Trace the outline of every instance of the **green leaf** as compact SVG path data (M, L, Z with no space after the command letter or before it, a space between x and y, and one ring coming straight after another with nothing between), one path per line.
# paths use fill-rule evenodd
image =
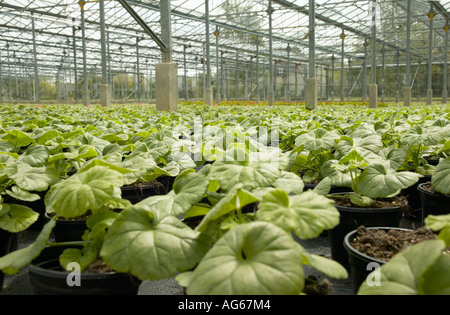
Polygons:
M388 263L382 265L379 270L373 272L380 272L380 284L371 286L365 281L364 281L358 291L358 295L407 295L436 294L440 292L448 292L450 285L448 278L448 260L443 262L439 259L442 255L442 251L445 247L445 242L438 240L428 240L412 246L409 248L393 257ZM439 288L433 288L432 283L439 283ZM446 269L438 271L443 265ZM447 281L445 284L441 280ZM372 277L372 274L367 277Z
M358 194L354 193L355 194L348 194L348 196L350 200L352 203L361 207L369 207L373 205L374 201L372 198L366 196L362 196Z
M15 185L11 187L11 190L5 190L6 193L10 196L18 200L29 202L33 202L42 198L37 194L31 193L27 191L22 189L19 187Z
M37 192L45 191L52 185L59 181L60 177L58 172L52 168L46 167L33 167L21 162L15 163L8 163L6 167L6 173L10 179L12 179L21 189L29 191L39 191Z
M254 222L238 226L232 229L221 238L217 242L201 261L189 277L184 276L183 283L188 286L186 290L188 295L206 295L210 294L231 295L294 295L301 294L304 286L304 274L302 264L302 255L296 243L289 234L271 223L263 222Z
M52 186L45 199L45 202L48 212L55 212L58 216L70 218L80 216L84 214L89 210L95 211L110 204L115 199L121 199L121 192L120 187L123 186L123 176L118 172L102 166L96 166L82 173L77 173L66 179Z
M319 195L312 190L306 191L301 194L290 197L286 191L279 189L274 189L264 195L259 205L259 209L257 212L257 218L262 221L271 222L288 232L292 231L301 239L305 239L314 238L320 235L323 231L335 227L339 222L339 213L332 200L323 196Z
M235 211L240 210L247 205L260 201L248 191L244 189L242 185L238 184L230 191L217 203L214 206L205 216L201 222L196 228L197 231L205 231L209 223L220 218L225 215Z
M446 195L450 195L450 157L445 158L447 159L441 159L439 163L436 167L432 175L431 182L434 189L436 191L442 194Z
M14 233L20 232L25 230L35 222L38 220L39 214L30 208L26 206L15 204L11 204L5 203L1 209L0 222L0 228L8 231Z
M64 270L68 270L68 265L75 262L79 264L82 272L84 270L97 259L99 251L94 247L90 246L86 246L81 249L75 248L69 248L64 250L60 256L59 259L61 265Z
M149 197L141 201L137 205L140 207L144 207L147 209L154 209L159 215L170 215L177 216L184 213L205 196L208 183L206 176L201 173L197 173L192 169L183 171L180 175L177 176L173 185L173 189L166 195L158 195Z
M401 190L409 187L416 183L423 176L414 172L400 171L398 172L386 167L381 164L374 164L374 165L367 167L358 178L357 185L359 194L365 196L372 198L386 198L398 194Z
M15 274L22 268L26 266L32 262L38 256L48 243L48 240L56 223L56 220L51 220L45 224L42 230L36 239L33 244L8 254L0 258L0 268L4 273L11 274Z
M337 279L347 279L348 275L347 270L341 265L335 261L322 256L311 254L306 251L303 252L304 263L311 266L315 269L325 274L330 277Z
M211 167L209 174L209 179L218 181L222 189L229 192L236 184L241 183L245 189L249 190L260 187L266 187L271 185L280 177L281 172L278 168L276 163L268 163L254 162L247 165L242 162L228 162L216 161Z
M11 143L16 147L25 147L31 144L36 142L34 139L27 134L21 131L16 129L11 131L6 131L7 135L4 136L3 139Z
M341 137L337 133L323 129L324 128L318 128L306 133L299 136L295 139L295 146L302 146L305 150L309 151L318 150L327 150L331 149L335 146L337 141Z
M107 235L100 254L108 265L118 272L128 272L143 280L157 280L173 277L176 273L191 269L198 263L210 246L208 239L203 237L200 233L194 231L174 216L166 216L159 219L150 211L135 206L131 209L124 210L114 222Z

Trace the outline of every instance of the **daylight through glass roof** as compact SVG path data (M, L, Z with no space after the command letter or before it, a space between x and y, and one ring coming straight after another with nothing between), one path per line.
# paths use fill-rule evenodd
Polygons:
M77 70L72 64L81 64L81 12L79 0L0 0L0 50L3 76L10 71L18 71L19 65L25 65L24 69L31 69L34 62L34 39L40 75L52 75L62 69L73 72ZM231 68L239 64L236 60L247 63L254 62L257 48L262 64L267 64L269 56L269 29L268 0L210 0L210 31L212 72L216 71L216 46L223 62ZM363 65L365 57L370 59L372 0L315 0L316 23L315 36L316 63L319 67L330 68L335 61L336 68L343 55L347 67L348 59L354 67ZM162 60L160 48L144 31L118 1L105 1L105 16L108 47L108 67L112 73L141 71L149 74L154 71L154 65ZM308 64L309 26L309 0L288 1L284 0L273 0L273 58L276 63ZM190 76L202 71L206 39L205 26L205 2L197 0L171 0L172 16L173 60L182 68L186 56L186 70ZM450 0L412 0L411 62L427 61L428 55L429 18L426 14L433 10L436 14L433 21L433 61L443 61L445 26L449 24ZM404 65L406 56L406 0L376 0L376 16L377 54L381 57L384 48L383 57L387 65L394 63L400 53L400 63ZM100 22L98 1L85 1L84 8L85 13L87 65L90 72L96 72L101 66ZM126 0L129 4L155 34L161 36L159 1ZM342 32L345 36L345 52L342 54ZM218 30L217 42L214 34ZM363 45L367 39L368 46Z

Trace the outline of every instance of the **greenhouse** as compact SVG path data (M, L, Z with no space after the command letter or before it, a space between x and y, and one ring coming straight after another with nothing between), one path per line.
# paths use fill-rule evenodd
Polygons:
M30 0L0 0L0 295L171 295L173 310L277 310L276 295L450 295L450 106L448 97L450 2L446 0L146 0ZM229 300L206 296L268 296L256 299Z

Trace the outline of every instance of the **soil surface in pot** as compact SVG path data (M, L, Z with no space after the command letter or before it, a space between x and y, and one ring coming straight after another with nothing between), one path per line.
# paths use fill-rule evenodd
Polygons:
M136 191L143 193L143 189L149 188L156 187L156 188L160 194L164 191L165 188L163 184L157 180L151 180L153 181L145 182L136 182L129 185L125 185L124 187L127 187L132 188Z
M374 200L373 204L369 207L367 208L391 208L402 207L403 212L407 212L409 209L406 198L402 196L397 196L399 197L380 199L374 199ZM356 205L351 202L349 197L345 196L346 197L333 198L333 201L334 199L336 205L343 207L350 207L363 208L357 205Z
M415 230L410 230L404 231L392 229L388 230L368 229L363 226L358 227L356 236L349 242L355 249L364 254L382 261L388 261L395 255L409 247L422 241L436 239L437 235L428 229L422 228Z
M448 196L449 195L444 195L435 191L431 183L432 182L430 182L425 183L427 184L420 186L424 189L428 191L433 194L444 196Z

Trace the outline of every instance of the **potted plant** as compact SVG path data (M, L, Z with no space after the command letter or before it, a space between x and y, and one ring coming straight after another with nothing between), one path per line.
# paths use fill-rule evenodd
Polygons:
M86 230L86 221L87 217L104 208L111 209L121 209L128 206L131 202L121 198L121 192L120 187L123 186L123 177L121 173L104 166L94 166L94 167L81 170L68 178L61 181L51 187L45 197L46 213L48 218L56 216L56 225L53 232L56 242L75 241L79 241Z
M78 264L81 275L81 282L89 282L93 275L82 273L97 262L110 271L102 273L95 277L105 282L105 277L119 278L122 284L125 276L131 282L128 286L134 295L137 291L137 285L143 280L156 280L171 277L180 272L194 267L211 245L206 235L193 231L176 216L184 212L204 196L207 184L204 175L191 169L180 174L175 181L173 191L166 195L149 197L134 205L119 199L122 175L104 166L96 166L78 174L73 179L51 189L47 201L49 208L57 214L44 227L34 243L26 248L18 250L0 258L0 269L12 275L25 266L29 266L30 276L37 289L48 287L47 293L70 294L99 292L104 283L93 285L101 287L93 288L87 285L92 291L83 291L78 288L70 288L61 280L68 277L67 269L72 262ZM49 242L50 236L57 222L58 216L77 217L89 211L93 212L86 221L86 228L81 240L76 242ZM58 259L62 270L48 272L41 269L54 268ZM84 193L96 197L89 200L82 197ZM47 285L53 282L62 286L55 288ZM61 200L63 191L67 194L66 202ZM120 212L114 211L116 206L124 206ZM63 202L61 207L55 207L59 202ZM51 254L57 255L53 257L47 257Z
M415 172L397 171L391 167L391 162L381 160L369 164L356 150L352 150L338 161L334 161L329 166L333 171L330 175L331 179L349 177L351 182L352 193L341 193L328 195L336 202L336 207L340 213L340 224L329 231L332 257L343 265L349 268L348 255L343 246L343 241L346 234L362 225L367 227L378 226L399 227L402 215L408 205L404 197L399 196L400 191L416 183L421 176Z
M421 195L423 214L423 219L431 215L437 215L450 213L450 156L444 159L440 159L439 163L432 174L430 182L419 184L418 189Z
M214 241L211 248L194 269L180 274L175 279L185 288L187 294L214 294L237 295L260 294L304 294L306 284L303 265L310 265L330 277L341 279L348 277L344 268L335 262L326 258L308 253L293 237L292 233L303 239L318 237L324 229L333 227L338 221L338 213L329 199L311 190L291 197L285 190L277 188L269 188L260 199L244 188L243 183L234 186L204 217L195 230L210 235ZM254 213L243 213L242 209L247 205L258 200L258 210Z
M426 240L436 239L436 235L430 229L420 228L416 230L390 227L368 227L361 226L356 230L352 231L347 234L344 239L344 246L348 253L349 257L349 263L351 267L351 273L353 289L355 294L363 282L374 269L386 263L396 255L411 246Z
M391 259L380 266L367 276L367 281L363 281L357 292L358 295L450 295L450 279L447 271L450 266L450 256L448 252L450 245L449 230L450 232L450 215L444 215L436 216L430 215L425 219L425 227L439 233L437 239L425 240L413 245L398 253Z

